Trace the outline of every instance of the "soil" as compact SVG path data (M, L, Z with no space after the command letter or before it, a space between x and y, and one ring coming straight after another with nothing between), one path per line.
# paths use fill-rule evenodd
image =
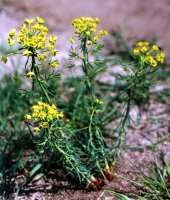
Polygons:
M5 37L8 31L15 26L19 26L22 22L24 18L34 17L38 15L46 19L46 20L51 32L57 32L57 35L62 37L62 41L58 43L62 50L60 60L64 59L69 47L68 42L66 42L72 33L70 22L74 17L85 16L99 17L102 22L101 27L110 30L115 29L121 31L126 38L141 38L150 39L157 36L158 43L165 48L167 52L170 50L170 26L169 22L170 16L170 1L166 0L162 1L158 0L108 0L104 2L100 0L52 0L48 1L44 0L39 0L35 1L31 0L24 1L16 0L1 0L0 13L0 22L2 29L0 35ZM135 171L132 166L131 162L145 170L148 165L153 162L153 150L146 147L155 142L161 137L167 134L170 130L170 110L169 105L164 104L154 100L150 104L142 108L134 108L132 115L135 113L135 120L132 124L127 136L127 141L125 147L140 145L144 147L142 150L135 150L125 149L122 153L120 158L115 165L114 174L114 181L106 183L106 187L118 192L129 195L133 194L136 190L136 188L124 180L120 179L117 175L127 177L132 180L136 180L137 177ZM25 190L20 196L15 199L19 200L72 200L117 200L112 194L108 193L103 189L99 192L87 191L65 180L54 170L55 177L50 178L47 176L43 177L39 182L31 182ZM160 153L165 153L170 160L170 141L166 140L165 142L158 144L155 153L159 157ZM14 195L12 193L9 199L14 199ZM18 177L22 180L23 177Z

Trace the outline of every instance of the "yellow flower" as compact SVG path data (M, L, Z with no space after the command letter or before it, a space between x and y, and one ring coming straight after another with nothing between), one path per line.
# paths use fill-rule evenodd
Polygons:
M56 55L58 52L58 50L54 50L56 49L49 51L50 52L52 56L56 56Z
M165 58L165 53L163 52L161 52L160 55L162 58Z
M22 26L20 26L20 29L21 33L25 34L28 33L28 29L25 24Z
M36 23L30 27L35 31L39 31L41 32L37 35L40 35L44 37L43 35L46 35L48 32L48 28L43 25Z
M52 106L48 104L41 101L38 101L37 105L32 106L33 111L32 116L35 121L38 121L49 122L56 118L61 117L63 117L63 113L58 111L58 110L54 104Z
M44 61L47 57L47 56L43 54L39 54L38 57L38 61Z
M144 53L148 51L148 47L147 46L143 46L141 49L141 52Z
M56 43L57 39L58 38L54 36L50 36L49 38L49 42L53 45Z
M158 63L157 62L157 61L153 59L150 63L152 65L150 66L156 67Z
M162 51L162 53L156 55L156 60L159 62L163 63L164 61L165 55Z
M100 19L98 18L95 19L97 25L98 24L100 23Z
M51 65L51 67L55 68L58 67L58 63L59 65L58 61L54 61Z
M39 101L37 102L39 106L43 106L45 104L41 101Z
M149 44L149 42L145 42L147 41L143 42L140 42L136 43L136 46L141 47L150 45Z
M32 25L30 24L34 23L34 19L25 19L24 22L29 25Z
M147 56L146 57L146 61L152 62L151 61L155 58L153 56L149 55Z
M49 128L49 123L47 122L42 122L41 125L42 128Z
M157 45L153 45L152 48L152 50L157 52L158 51L160 50L158 46Z
M87 41L87 45L92 46L93 44L93 42L89 40Z
M31 115L27 114L23 117L27 120L30 120L32 118Z
M152 45L148 42L144 41L146 42L138 42L134 45L136 46L133 51L134 55L139 55L142 62L146 63L152 66L152 67L156 67L159 63L163 63L164 61L165 55L157 45Z
M13 39L9 37L8 40L9 45L12 46L14 45L14 39Z
M74 44L75 43L75 39L73 38L74 37L70 38L70 43Z
M90 17L81 17L79 18L75 18L72 23L72 24L75 29L75 34L77 34L79 36L90 38L96 35L94 34L97 33L97 26L100 22L99 18L94 19ZM100 36L101 37L105 35L108 35L108 32L104 30L100 30L98 33ZM96 37L95 41L96 43L98 39ZM71 40L72 42L72 39Z
M85 34L88 36L92 35L91 34L90 31L87 31Z
M35 76L35 73L31 71L30 71L25 75L29 78L31 78Z
M96 35L93 39L94 42L98 42L99 41L99 37L97 36Z
M36 22L39 24L44 24L45 23L44 19L40 18L41 17L36 17Z
M100 36L107 36L108 34L108 32L104 30L100 30L99 33Z
M58 117L63 118L64 116L63 112L59 112L61 113L58 113Z
M10 37L14 37L16 34L16 29L15 28L11 30L9 34Z
M51 43L47 45L48 52L49 51L51 51L54 47L55 46Z
M33 130L33 132L38 133L40 133L40 128L39 127L35 127Z
M42 118L40 119L45 120L47 116L47 113L45 111L41 111L39 114L39 118Z
M134 51L134 55L139 55L140 52L138 48L134 48L133 53Z
M31 56L32 54L32 52L28 50L27 50L23 52L23 56Z
M155 60L153 56L148 56L147 55L146 60L151 66L156 67L158 64L156 60Z
M39 50L45 47L45 42L39 42L41 43L37 44L36 48L38 49L36 50Z
M50 51L50 52L53 56L56 55L57 51L54 49L53 49L55 44L57 41L57 37L53 36L47 37L48 29L44 24L45 23L44 19L40 18L41 17L36 17L36 20L32 19L25 19L24 23L21 27L20 25L20 30L19 34L17 34L16 40L22 47L25 51L23 54L23 56L29 56L33 54L30 52L34 52L38 55L38 54L42 54L42 52ZM16 34L16 30L14 29L12 29L9 34L8 38L8 42L11 47L14 43L14 37ZM44 60L46 56L38 56L38 59L40 61ZM39 51L40 49L41 51L41 52ZM29 50L32 49L31 51Z

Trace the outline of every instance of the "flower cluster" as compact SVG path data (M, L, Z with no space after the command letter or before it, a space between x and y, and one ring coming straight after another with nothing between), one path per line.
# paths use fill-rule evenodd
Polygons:
M46 60L47 56L42 52L48 52L53 56L55 56L57 54L58 50L54 49L55 45L57 41L57 37L53 36L47 37L48 32L48 28L45 26L44 25L45 21L41 18L40 17L36 17L36 20L32 19L25 19L24 23L21 27L20 25L20 31L18 35L15 34L17 34L15 29L12 29L9 34L8 41L8 42L10 46L14 45L15 42L18 42L23 48L24 49L23 56L27 56L36 55L38 60L38 61L42 61ZM57 67L58 65L57 61L52 67Z
M98 42L101 37L109 34L108 33L108 32L104 30L97 31L97 26L100 22L100 20L98 18L94 19L90 17L81 17L79 18L75 18L72 23L72 24L75 29L75 34L80 37L85 38L87 39L87 43L88 45L92 45ZM72 43L75 43L75 39L74 37L70 39L71 44Z
M44 128L49 128L49 122L50 122L55 119L61 117L59 118L63 118L63 113L58 111L58 110L54 104L52 105L50 105L41 101L38 101L37 105L33 105L32 107L33 113L32 111L32 115L27 114L26 116L25 114L25 119L30 120L30 119L34 119L37 123L38 122L40 121L41 123L40 127ZM36 126L35 132L39 132L36 130L41 130L39 129L41 128L37 129L37 127Z
M14 45L14 38L16 34L16 29L12 29L9 34L8 41L8 42L10 46Z
M144 41L146 42L139 42L135 44L134 53L134 55L139 55L141 57L142 61L147 63L152 66L155 67L160 63L164 63L165 55L166 54L162 51L161 50L157 45L152 45L148 42Z

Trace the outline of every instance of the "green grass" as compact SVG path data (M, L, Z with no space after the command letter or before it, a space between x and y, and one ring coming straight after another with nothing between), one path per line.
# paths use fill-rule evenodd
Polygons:
M142 197L149 200L149 199L156 200L163 200L170 199L170 166L169 164L163 155L162 156L162 165L159 164L156 158L153 165L148 167L149 175L147 175L143 172L141 170L137 169L137 171L139 175L139 181L142 185L143 193Z
M167 161L165 157L165 155L161 154L161 162L158 162L158 159L157 159L154 154L154 159L153 163L148 166L145 170L145 172L132 163L133 167L135 170L137 174L137 180L133 181L132 181L128 179L125 180L129 180L129 183L131 183L136 186L138 191L140 191L140 195L137 191L135 195L137 199L144 200L169 200L170 198L170 165Z
M0 91L1 102L0 107L0 195L4 196L11 191L10 187L13 181L12 176L15 180L15 175L17 171L23 170L27 162L23 160L23 154L26 148L33 148L32 143L27 132L23 133L23 125L21 122L26 110L29 106L30 102L21 100L21 96L19 90L22 84L20 80L14 81L11 76L6 76L1 80Z

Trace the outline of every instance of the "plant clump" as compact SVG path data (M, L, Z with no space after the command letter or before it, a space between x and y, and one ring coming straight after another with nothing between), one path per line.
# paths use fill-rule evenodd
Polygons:
M23 118L25 125L21 132L24 133L30 133L30 139L34 145L33 151L39 152L40 157L39 162L43 165L43 160L48 158L47 162L50 163L55 158L55 162L59 163L62 169L78 182L94 190L100 190L105 179L113 181L113 171L115 162L122 148L123 142L130 123L130 112L136 98L142 98L147 97L149 89L155 82L156 72L159 68L159 64L164 63L165 54L158 46L149 44L149 42L137 42L133 51L133 62L129 63L123 62L122 67L127 73L124 75L119 74L118 78L123 86L121 92L120 97L124 99L122 105L122 111L117 114L119 109L112 96L114 89L106 88L107 94L100 88L96 79L97 75L107 70L105 63L100 53L103 47L102 37L109 35L106 30L98 30L99 18L94 19L90 17L82 17L74 19L72 23L75 30L75 34L70 40L72 46L69 53L68 68L75 68L77 60L81 61L80 67L83 73L82 76L72 80L66 91L69 97L70 88L74 87L74 91L66 101L62 98L62 94L55 87L54 83L59 82L60 75L56 68L58 65L57 55L58 51L55 47L57 40L56 36L48 36L48 29L45 25L44 19L38 17L35 19L26 19L21 27L18 35L15 29L10 30L8 40L9 46L13 46L16 42L19 45L17 51L7 55L3 55L1 59L6 64L9 56L18 54L26 58L25 69L24 76L30 81L32 86L30 90L25 89L21 90L21 97L30 101ZM113 121L118 118L120 123L109 130L108 123ZM61 91L65 90L63 85ZM20 189L26 184L24 183Z

